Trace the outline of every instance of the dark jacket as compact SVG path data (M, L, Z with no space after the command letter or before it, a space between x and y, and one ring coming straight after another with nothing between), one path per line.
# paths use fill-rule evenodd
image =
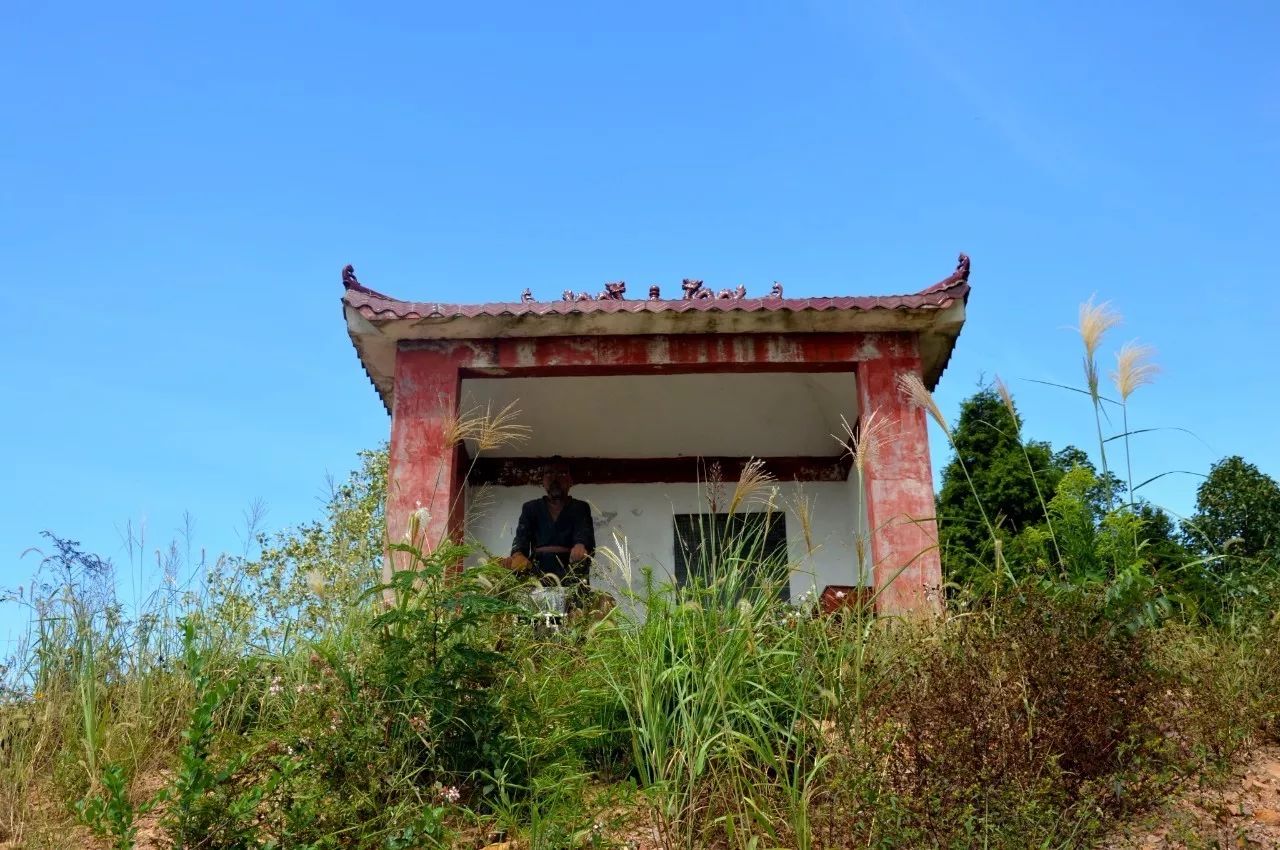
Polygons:
M544 497L528 501L522 507L511 549L512 554L520 551L536 565L540 573L551 573L564 580L569 573L580 573L580 565L570 567L567 556L535 553L537 548L547 546L573 547L579 543L585 547L589 556L595 551L594 526L590 506L585 502L569 496L554 522L549 511L548 500Z

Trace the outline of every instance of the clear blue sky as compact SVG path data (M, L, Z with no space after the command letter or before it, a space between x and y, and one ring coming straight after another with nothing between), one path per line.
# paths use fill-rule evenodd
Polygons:
M1272 350L1280 322L1276 276L1280 228L1280 6L1274 3L869 3L410 4L5 4L0 13L0 236L7 310L0 346L4 485L0 493L0 587L23 582L35 563L18 555L47 527L120 561L123 523L146 523L153 546L169 539L188 509L209 548L237 547L233 530L251 499L264 499L273 528L314 516L328 471L341 474L388 433L388 421L348 342L339 308L339 267L352 261L367 284L404 297L464 301L513 299L527 285L543 296L623 277L638 288L691 275L760 292L778 278L792 295L912 291L948 274L960 249L974 257L969 320L938 397L948 417L982 377L999 372L1013 385L1033 436L1091 448L1089 410L1077 397L1024 380L1080 381L1075 308L1095 291L1127 318L1112 344L1134 336L1159 348L1164 374L1134 398L1134 425L1191 428L1139 439L1135 475L1192 468L1237 452L1280 476ZM1195 479L1171 476L1147 492L1180 513L1192 504ZM0 642L14 617L0 610Z

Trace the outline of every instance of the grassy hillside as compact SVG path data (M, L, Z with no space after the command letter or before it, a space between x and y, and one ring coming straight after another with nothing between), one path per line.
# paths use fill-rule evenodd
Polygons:
M1007 390L999 388L1017 439L1000 481L1029 469L1024 495L1041 509L1011 534L980 482L996 479L971 467L993 453L959 451L950 481L971 489L950 503L971 507L979 530L955 562L944 617L881 620L856 604L824 616L810 594L791 603L779 595L792 565L762 563L763 542L731 523L683 587L657 584L617 539L595 559L634 599L592 599L556 629L532 613L531 580L493 561L459 573L469 548L422 538L417 516L405 541L384 537L385 452L366 453L362 469L335 490L323 520L259 540L258 556L205 563L188 587L158 558L158 590L139 606L122 604L110 563L50 534L37 577L16 601L30 610L32 631L0 680L0 844L28 847L371 848L463 847L584 848L1088 847L1119 819L1148 809L1173 788L1224 769L1242 749L1280 736L1280 567L1266 551L1182 549L1145 506L1085 462L1056 454L1052 493L1043 489ZM796 513L806 528L808 503L780 504L767 469L751 464L728 504ZM520 435L505 411L459 424L458 434L485 434L487 446ZM888 435L870 418L846 447L860 471ZM968 437L944 421L922 386L903 385L960 450ZM1086 376L1095 411L1099 410L1097 339L1086 339ZM1147 372L1118 379L1124 405ZM392 558L393 579L378 585L383 557Z

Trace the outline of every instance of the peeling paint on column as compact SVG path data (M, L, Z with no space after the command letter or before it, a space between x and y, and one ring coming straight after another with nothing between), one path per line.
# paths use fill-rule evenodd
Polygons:
M857 359L863 361L878 359L881 355L879 343L879 338L875 336L866 336L858 350Z
M878 611L888 614L940 609L942 582L926 418L923 411L911 406L898 390L898 376L905 373L919 374L921 366L919 354L909 353L863 361L857 371L859 411L877 413L898 425L882 447L875 463L869 466L864 477L865 502L871 538Z
M395 405L393 409L389 460L386 513L389 540L399 542L405 539L411 513L421 508L427 515L420 532L428 545L433 546L446 537L460 533L463 521L461 449L450 440L457 412L461 367L470 361L468 345L455 345L397 351L395 374ZM384 568L384 579L389 577L393 565L389 556Z

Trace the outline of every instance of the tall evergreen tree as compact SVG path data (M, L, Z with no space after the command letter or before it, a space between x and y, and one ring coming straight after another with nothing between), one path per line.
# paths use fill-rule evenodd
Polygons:
M1072 446L1055 455L1047 442L1021 440L1021 420L993 388L983 388L963 402L952 434L956 453L942 472L942 487L937 501L943 565L949 578L965 582L975 568L990 569L994 558L993 542L988 520L1005 545L1028 528L1045 524L1045 503L1052 498L1064 472L1076 465L1089 465L1085 454ZM1012 549L1005 548L1004 557L1014 556Z

